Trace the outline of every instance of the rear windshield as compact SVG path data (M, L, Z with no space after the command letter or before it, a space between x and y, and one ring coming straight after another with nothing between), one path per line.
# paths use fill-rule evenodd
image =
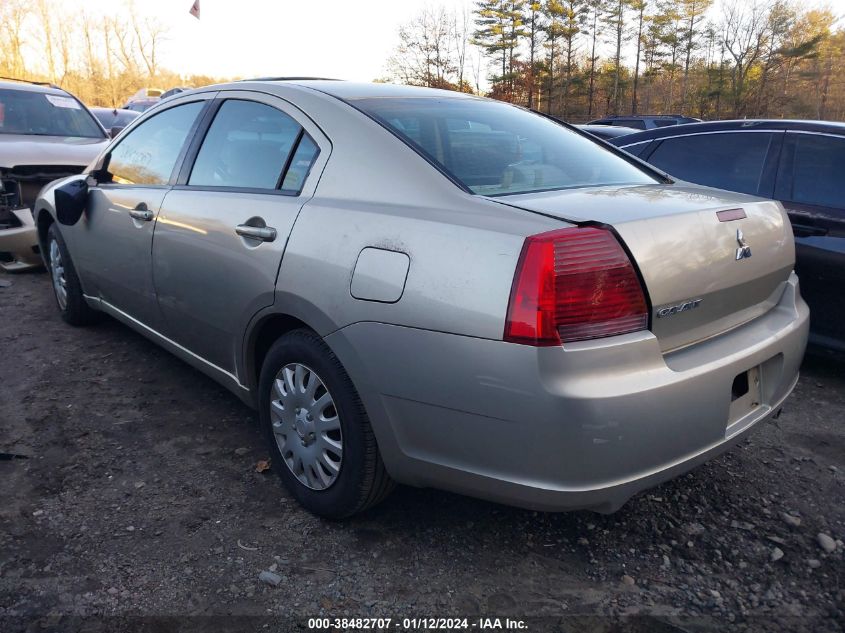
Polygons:
M104 138L104 133L92 117L75 98L68 95L39 92L24 90L0 89L0 134L40 135L48 136Z
M624 184L650 184L657 181L644 171L587 138L541 116L501 102L456 98L376 98L353 100L352 104L384 125L474 193L493 196L570 188Z

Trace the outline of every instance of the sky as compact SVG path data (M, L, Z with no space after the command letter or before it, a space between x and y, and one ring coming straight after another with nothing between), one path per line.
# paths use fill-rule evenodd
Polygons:
M386 76L385 62L397 44L399 26L411 19L426 5L471 10L475 3L470 0L201 0L201 17L199 21L188 13L194 0L135 0L136 11L141 15L154 15L169 27L169 34L161 55L161 65L183 75L204 74L219 77L295 76L315 76L361 81L368 81ZM86 12L100 15L114 13L126 5L112 0L86 0L83 4ZM827 5L837 12L844 12L845 0L798 0L805 6ZM748 2L752 0L722 0L733 2Z
M400 25L408 21L426 5L426 0L201 0L201 17L199 21L188 13L194 0L137 0L134 6L140 15L153 14L169 27L168 41L162 55L162 65L182 74L203 74L226 77L273 76L315 76L368 81L385 75L385 61L398 42L397 32ZM112 13L121 4L105 0L85 1L86 12ZM473 5L469 0L444 0L443 5L460 7Z

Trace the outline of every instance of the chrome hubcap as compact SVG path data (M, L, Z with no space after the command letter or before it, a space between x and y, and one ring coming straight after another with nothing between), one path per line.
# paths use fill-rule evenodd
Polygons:
M325 490L335 482L339 474L342 462L343 444L340 422L333 398L319 376L307 366L293 362L283 367L273 381L270 406L271 422L276 442L287 467L302 484L313 490Z
M60 308L63 310L67 307L67 287L64 267L59 246L55 239L50 241L49 255L52 280L55 294Z

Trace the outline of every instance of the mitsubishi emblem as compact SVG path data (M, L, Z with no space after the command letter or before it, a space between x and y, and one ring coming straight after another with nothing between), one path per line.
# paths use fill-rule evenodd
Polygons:
M735 260L737 261L748 258L752 256L751 248L746 241L743 233L741 229L737 229L736 235L736 239L739 246L736 250Z

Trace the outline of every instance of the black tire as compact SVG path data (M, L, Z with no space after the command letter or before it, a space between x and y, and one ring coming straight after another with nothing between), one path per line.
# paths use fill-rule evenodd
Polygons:
M310 330L300 329L285 334L274 343L267 354L262 367L259 384L259 405L260 423L270 450L272 467L298 502L314 514L331 519L342 519L363 511L382 501L396 486L385 469L376 440L363 405L349 377L338 359L322 339ZM283 367L293 363L302 364L316 372L333 398L342 431L343 458L336 480L325 490L314 490L300 482L285 462L275 438L270 411L273 382Z
M94 323L101 319L102 314L90 307L84 299L82 287L64 240L56 223L49 225L47 233L45 257L48 271L53 282L53 291L62 319L69 324L75 326L82 326ZM59 298L55 282L55 272L51 260L51 250L54 241L59 250L64 271L65 287L67 295L64 307Z

